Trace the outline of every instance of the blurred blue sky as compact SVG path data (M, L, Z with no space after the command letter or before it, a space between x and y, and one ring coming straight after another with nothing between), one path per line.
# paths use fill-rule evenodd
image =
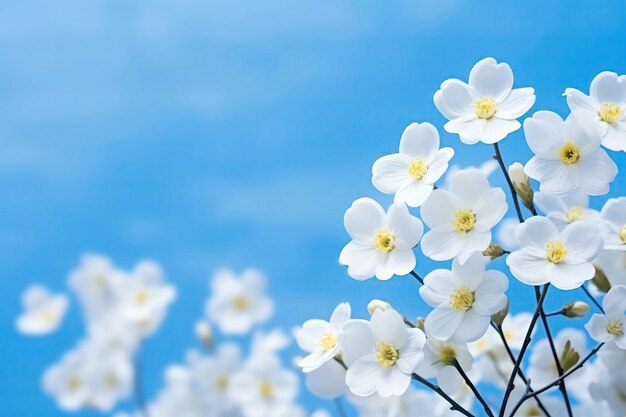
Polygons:
M518 86L535 86L538 100L533 110L548 109L567 114L562 92L567 86L587 91L591 79L603 69L626 73L624 54L626 8L621 1L500 2L447 0L382 2L364 1L159 1L41 1L0 2L0 218L0 409L9 416L62 415L40 390L40 373L76 341L83 331L75 304L62 330L49 338L29 339L17 335L13 325L22 291L30 282L41 282L56 290L66 289L66 275L85 251L104 253L126 268L144 256L159 260L180 293L161 332L146 345L147 388L152 395L160 385L163 366L182 359L186 347L193 344L192 322L201 315L209 274L218 266L262 268L271 279L270 290L278 305L275 323L287 329L315 315L327 316L338 301L348 300L362 317L369 298L386 298L410 316L425 313L412 278L395 278L385 283L352 281L336 260L347 239L342 223L343 212L356 197L371 196L386 204L392 200L371 187L370 166L377 157L396 151L401 131L412 121L432 121L442 133L442 144L456 148L454 163L475 165L491 157L490 146L462 146L457 138L442 131L444 120L431 101L441 81L451 77L466 78L473 63L488 55L511 64ZM520 131L501 144L506 162L525 161L531 156ZM514 310L522 309L532 290L515 285L510 292ZM619 177L610 195L626 195L626 181ZM417 270L424 274L436 265L419 256ZM625 156L611 154L621 168L626 166ZM550 303L560 306L556 290ZM308 398L308 407L324 404ZM499 172L491 179L503 186Z

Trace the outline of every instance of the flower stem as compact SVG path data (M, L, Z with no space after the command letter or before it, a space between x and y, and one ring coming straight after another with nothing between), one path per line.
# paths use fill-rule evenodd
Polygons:
M410 273L420 284L424 285L424 281L423 280L415 271L411 271Z
M448 395L438 386L430 382L426 379L422 377L415 373L413 373L412 378L426 386L435 392L444 399L451 405L451 410L455 410L468 417L474 417L471 413L464 408L457 402Z
M517 193L508 173L506 166L502 158L499 148L498 143L494 143L495 156L494 157L498 162L511 192L516 212L520 223L524 223L524 220L519 203Z
M146 405L145 395L142 381L141 352L141 348L139 348L135 356L134 365L134 373L133 377L134 387L134 398L136 406L139 411L140 415L144 417L150 417L148 409Z
M504 417L505 410L511 393L515 386L514 384L515 378L519 371L522 361L531 341L534 328L541 314L543 302L544 302L549 288L549 284L546 284L537 303L537 307L532 318L519 354L515 362L514 367L509 379L500 408L499 417Z
M456 359L454 365L454 366L462 377L467 385L474 394L476 398L481 404L486 414L490 417L494 417L494 416L490 408L471 380L464 371Z

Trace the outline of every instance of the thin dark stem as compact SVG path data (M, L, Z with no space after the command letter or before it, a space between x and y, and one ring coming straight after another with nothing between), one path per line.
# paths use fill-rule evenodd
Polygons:
M440 387L430 382L426 379L422 377L415 373L413 373L412 378L426 386L432 390L448 402L451 406L451 410L455 410L458 411L464 415L470 417L474 417L471 413L464 408L457 402L443 391Z
M520 223L524 222L524 220L519 203L517 193L508 173L506 166L503 160L497 143L494 143L495 156L494 157L498 162L511 192L516 212Z
M562 309L560 310L548 313L544 313L545 317L549 317L561 315L564 315L565 311Z
M506 351L514 365L516 360L516 359L507 341L501 326L497 326L493 321L491 324L496 331L499 335L502 341ZM527 389L532 392L529 379L527 379L520 366L517 373L521 380L527 385ZM546 417L551 417L550 414L538 397L537 402L539 407Z
M520 407L522 403L531 398L536 397L549 389L558 385L568 377L579 369L583 367L585 363L595 355L602 347L605 343L601 343L590 351L588 355L574 367L569 370L550 383L539 389L532 392L527 392L519 401L514 409L514 413L511 413L511 417L513 416L515 411Z
M341 400L341 397L339 397L334 400L339 416L342 417L347 417L347 414L344 406Z
M141 353L141 349L139 348L135 356L134 365L134 397L136 406L140 414L144 417L150 417L148 409L146 405L145 395L142 380Z
M460 365L456 360L454 366L457 370L478 401L480 402L484 409L486 414L490 417L494 417L494 416L489 406L485 400L479 392L471 380L464 371Z
M586 285L582 285L581 288L596 307L604 314L605 312L603 308L599 302L596 299L589 291L585 286Z
M514 384L515 378L521 366L522 361L530 343L532 338L532 333L537 322L541 314L542 306L547 294L549 288L549 284L546 284L542 292L528 329L520 352L515 362L513 371L510 376L500 409L499 417L503 417L511 393L515 385Z
M564 371L559 359L559 354L557 353L553 338L550 330L546 315L542 307L540 311L541 318L543 325L549 344L556 366L559 376L563 375ZM572 417L572 410L570 401L564 381L559 382L559 389L561 393L566 406L567 411L569 417ZM538 302L541 296L539 289L535 286L535 291L537 300Z
M335 356L334 359L337 362L346 370L349 368L347 366L341 357Z
M424 281L423 280L415 271L411 271L410 274L422 285L424 285Z

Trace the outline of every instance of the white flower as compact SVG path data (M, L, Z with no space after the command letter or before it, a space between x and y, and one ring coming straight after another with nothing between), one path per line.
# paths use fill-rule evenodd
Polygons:
M535 155L525 166L525 171L528 176L540 182L540 191L561 196L568 194L579 189L590 195L603 195L609 191L609 183L613 181L618 171L615 164L604 150L600 148L601 137L597 131L585 115L578 112L571 113L564 122L556 113L548 111L540 111L524 121L524 130L527 142L529 146Z
M552 382L559 377L551 348L547 339L542 339L534 345L531 353L527 377L533 382L533 386L540 387ZM572 348L582 356L584 354L586 346L586 339L585 335L582 331L571 328L566 328L559 333L554 339L554 343L556 351L560 356L563 351L566 344L569 340Z
M270 331L258 330L254 332L251 345L250 352L251 356L257 355L274 354L286 348L291 343L291 339L283 330L276 328Z
M354 202L346 212L344 218L344 225L352 240L342 250L339 259L340 263L348 266L348 273L353 279L364 280L375 276L381 280L389 279L394 275L405 275L412 271L415 266L415 256L413 249L419 241L423 233L423 224L419 219L411 215L405 205L392 205L386 213L378 203L368 198L360 198Z
M614 344L607 344L597 353L599 361L604 367L604 373L612 373L625 383L626 383L626 375L621 371L626 360L626 350L622 349Z
M457 79L450 79L443 82L439 90L434 94L434 103L438 110L449 120L444 127L449 133L458 133L462 142L468 144L474 144L480 141L487 144L493 144L520 128L520 124L516 119L520 117L531 108L535 101L534 88L528 88L512 89L513 83L513 72L507 63L498 63L492 58L485 58L474 65L470 73L468 84Z
M346 371L343 366L336 361L332 360L325 363L318 368L310 372L305 375L305 383L308 390L315 395L323 399L332 399L337 398L346 392L346 386L345 381ZM344 361L345 363L345 354Z
M544 217L534 216L518 226L515 233L515 237L521 249L510 254L507 258L506 262L514 276L523 283L534 286L549 283L562 290L570 290L580 287L584 282L594 277L595 269L590 261L594 259L602 248L602 237L597 226L590 222L576 222L568 225L561 233L551 221Z
M215 322L222 332L230 334L243 334L250 330L253 325L262 323L268 320L273 312L273 302L265 294L265 279L259 271L252 269L246 269L240 278L236 277L231 270L221 270L215 273L211 285L213 292L206 305L206 311L209 318Z
M427 199L433 190L435 182L440 179L448 167L448 163L454 153L453 148L445 148L439 149L440 141L439 135L435 127L429 123L412 123L405 130L401 138L399 153L385 156L377 160L372 167L373 185L380 191L387 194L395 194L394 203L404 203L412 207L418 207Z
M611 411L611 417L617 417L626 415L626 385L623 380L620 379L617 372L613 373L610 373L596 383L590 385L590 390L591 396L596 402L593 411L597 415L604 417L604 414L598 414L599 410L598 404L599 405L605 404ZM619 370L623 367L623 362L621 362Z
M298 393L298 379L295 374L282 368L277 358L273 354L264 356L256 356L248 360L243 370L233 376L229 388L229 394L232 399L240 403L245 417L258 417L281 416L291 407L291 403Z
M519 219L511 217L510 218L506 218L500 222L496 231L496 242L505 250L510 252L519 249L517 243L514 238L515 230L519 224Z
M411 381L411 375L423 357L422 348L425 342L425 337L422 331L416 328L408 328L405 324L402 317L394 310L376 310L372 316L369 322L361 320L352 320L345 324L343 331L339 338L340 345L351 357L358 358L354 363L349 366L346 376L346 383L352 393L358 396L367 396L376 392L382 397L386 397L402 395L408 388Z
M590 335L595 341L604 343L613 342L622 349L626 349L626 338L624 326L626 319L626 286L620 285L612 288L605 296L602 303L605 314L594 314L590 320L585 326Z
M450 405L441 398L436 393L424 390L420 390L410 387L403 395L384 398L374 395L367 397L356 397L352 401L359 411L359 417L429 417L458 416L459 414L450 410Z
M588 221L599 221L599 212L589 208L589 196L580 189L561 197L543 192L534 193L534 204L556 225L559 230L563 230L567 225L577 221L585 220Z
M626 285L626 251L603 249L593 263L596 269L600 269L605 275L612 286L619 285Z
M83 353L79 351L71 351L63 357L61 361L57 364L53 365L45 371L43 378L43 389L50 395L54 396L59 407L66 411L73 411L78 410L86 404L89 399L91 394L86 382L84 366Z
M577 111L586 112L599 128L602 136L602 145L613 151L626 151L626 122L624 118L626 109L626 75L619 76L613 72L605 71L598 74L591 82L589 97L577 89L567 88L563 95L566 96L568 105L571 111Z
M424 378L430 378L435 377L439 386L447 393L451 395L457 393L465 383L453 365L455 360L466 373L471 370L474 362L474 358L469 351L466 343L452 339L445 341L441 341L429 335L429 329L426 328L427 336L426 343L423 348L424 358L418 366L417 373Z
M63 320L69 303L68 297L62 294L54 294L49 292L45 287L38 285L32 285L27 288L22 297L22 303L24 311L18 318L16 322L17 329L22 333L28 335L42 335L51 333L57 330Z
M607 249L626 250L626 197L621 197L617 198L612 198L607 201L602 209L601 214L603 222L606 228L605 243L605 248Z
M295 336L299 347L310 354L300 361L299 365L306 374L318 368L326 362L333 359L340 351L340 347L337 342L345 323L350 319L351 313L351 309L349 303L341 303L334 310L329 321L315 319L306 321L300 330L296 332Z
M472 169L457 172L451 181L449 190L438 189L433 192L430 197L421 207L421 216L425 223L431 230L425 234L421 245L424 254L430 258L439 261L451 259L458 256L460 263L464 263L472 253L485 250L491 242L492 235L491 230L503 217L508 208L505 195L501 188L491 188L484 174L478 170Z
M514 417L547 417L541 409L536 399L533 398L525 400L513 416L511 413L518 402L526 393L526 388L521 380L520 380L511 393L504 415ZM568 414L563 406L562 399L546 395L540 395L539 397L543 405L549 413L551 417L564 417Z
M506 305L507 299L505 292L508 287L508 280L502 272L494 270L485 271L486 258L480 253L475 253L462 265L455 259L452 265L452 270L439 269L431 272L424 279L424 285L419 290L421 296L433 309L426 318L425 325L431 336L441 340L447 340L453 337L458 340L469 341L474 341L481 337L487 330L491 321L491 316L499 311Z

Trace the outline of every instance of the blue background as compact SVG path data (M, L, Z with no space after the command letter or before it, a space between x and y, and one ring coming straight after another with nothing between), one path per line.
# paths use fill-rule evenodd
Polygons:
M86 251L108 254L123 268L146 256L158 260L180 292L160 333L146 344L144 367L150 396L162 385L161 372L167 364L182 360L185 349L193 343L192 324L202 313L208 278L215 268L256 266L267 273L278 308L273 323L286 329L314 316L326 317L340 300L350 300L357 315L366 316L365 304L372 298L387 299L410 317L426 313L411 277L396 277L388 282L351 280L336 259L347 239L342 222L343 213L356 197L371 196L386 204L392 200L370 186L371 163L381 155L396 152L401 131L412 121L430 121L440 129L443 145L456 148L455 164L476 165L492 157L492 148L484 145L466 146L442 130L444 120L431 101L441 81L451 77L466 78L473 63L488 55L512 65L518 87L534 86L538 99L532 111L549 108L566 116L567 108L561 94L567 86L587 91L591 78L604 69L625 73L624 50L626 8L621 1L503 2L463 1L240 1L41 1L0 2L0 357L0 408L3 414L18 416L62 415L40 389L40 373L74 344L84 331L75 303L62 330L48 338L32 339L18 335L14 327L21 292L31 282L41 282L60 292L66 288L66 274ZM528 161L530 154L520 131L501 143L505 161ZM514 312L529 307L533 290L515 284L509 292ZM547 304L555 308L581 294L553 292ZM620 177L613 183L610 196L625 195L626 181ZM437 266L419 254L417 269L422 275ZM303 394L308 409L326 404ZM625 154L610 154L621 168L626 164ZM504 185L499 171L491 182Z

